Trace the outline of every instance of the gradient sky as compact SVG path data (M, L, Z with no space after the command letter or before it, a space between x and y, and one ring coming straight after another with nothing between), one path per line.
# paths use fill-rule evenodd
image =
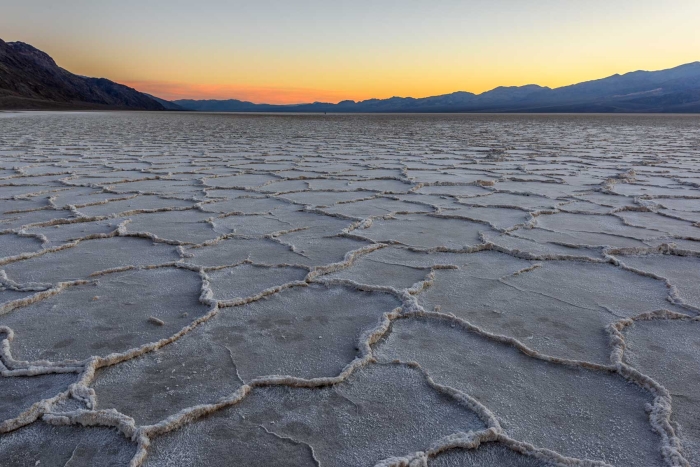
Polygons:
M410 96L421 97L463 90L478 93L502 85L540 84L554 87L640 69L656 70L700 60L700 0L445 0L423 1L403 0L195 1L167 0L0 0L0 39L27 42L49 53L61 66L77 74L105 77L164 98L234 98L256 102L289 103Z

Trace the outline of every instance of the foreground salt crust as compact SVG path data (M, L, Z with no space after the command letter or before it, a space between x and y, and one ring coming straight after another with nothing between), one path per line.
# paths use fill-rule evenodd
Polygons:
M191 114L57 113L13 114L1 122L0 141L0 394L0 465L176 465L499 466L700 466L700 362L698 273L700 264L700 135L696 119L676 117L388 116L235 116Z

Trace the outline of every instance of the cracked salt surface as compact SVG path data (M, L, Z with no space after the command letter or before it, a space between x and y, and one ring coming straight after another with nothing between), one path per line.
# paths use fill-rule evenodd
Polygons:
M0 466L97 466L274 465L345 466L700 466L700 294L700 132L695 117L561 116L260 116L97 112L93 113L7 113L0 123L0 440Z

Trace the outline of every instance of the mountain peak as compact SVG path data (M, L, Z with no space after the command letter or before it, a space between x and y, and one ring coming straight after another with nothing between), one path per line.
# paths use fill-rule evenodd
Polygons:
M32 60L39 65L48 68L58 68L58 66L51 56L40 50L24 42L17 41L15 42L8 42L6 45L16 53Z

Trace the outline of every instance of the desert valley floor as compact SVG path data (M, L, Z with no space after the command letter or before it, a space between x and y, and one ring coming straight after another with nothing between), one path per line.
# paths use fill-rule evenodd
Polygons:
M700 133L700 118L679 116L495 116L239 115L176 113L105 112L101 113L0 113L0 466L21 466L431 466L700 466Z

